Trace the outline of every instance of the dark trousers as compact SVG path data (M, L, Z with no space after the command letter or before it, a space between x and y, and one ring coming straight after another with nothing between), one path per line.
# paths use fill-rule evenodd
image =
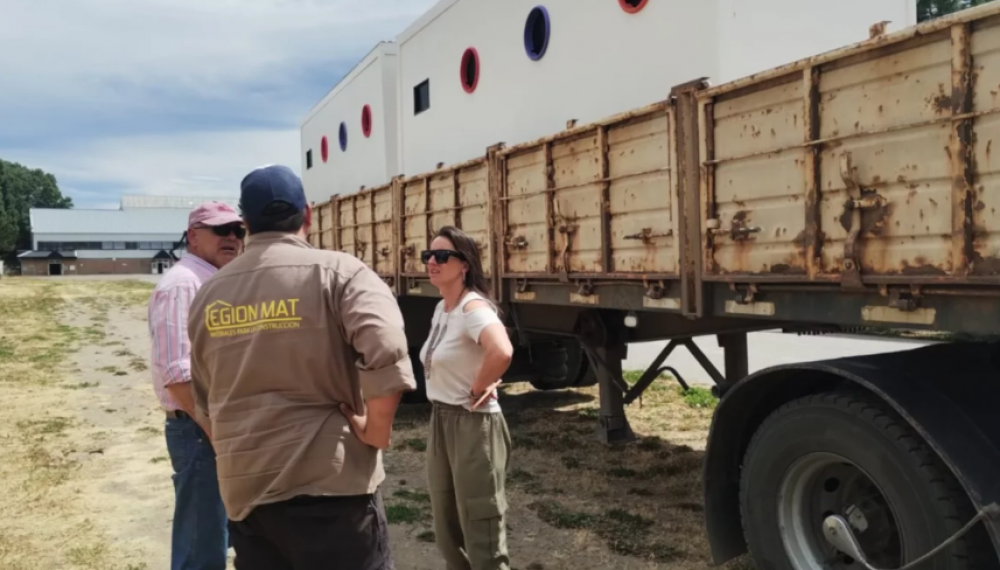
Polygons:
M225 570L227 562L228 539L227 534L227 519L218 484L215 453L204 431L190 417L180 413L178 417L167 417L165 428L166 445L173 470L172 478L175 492L175 502L171 541L171 570Z
M258 506L242 521L229 521L231 543L236 551L235 570L394 570L389 547L387 523L381 494L377 491L371 495L332 497L301 496L285 501Z

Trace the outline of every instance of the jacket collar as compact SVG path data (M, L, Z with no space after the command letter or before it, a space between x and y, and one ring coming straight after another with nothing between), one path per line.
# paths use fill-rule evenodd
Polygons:
M292 246L313 249L313 246L303 239L294 234L281 232L265 232L261 233L248 235L246 242L246 249L261 247L265 247L276 244L290 245Z

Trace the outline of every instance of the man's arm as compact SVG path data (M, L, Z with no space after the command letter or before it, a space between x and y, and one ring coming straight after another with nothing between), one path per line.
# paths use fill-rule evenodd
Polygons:
M385 449L390 445L392 424L402 392L415 389L416 385L409 357L402 315L391 291L374 271L364 266L342 288L337 303L346 337L359 356L357 363L365 408L359 416L350 405L342 404L340 409L350 421L359 439L376 448Z
M188 334L188 317L190 305L196 292L195 286L179 285L165 292L159 301L159 306L156 312L157 320L152 328L153 332L152 339L153 344L152 357L159 368L165 372L164 384L167 391L182 410L198 420L195 414L195 404L191 381L190 342ZM199 421L205 431L209 433L204 423Z

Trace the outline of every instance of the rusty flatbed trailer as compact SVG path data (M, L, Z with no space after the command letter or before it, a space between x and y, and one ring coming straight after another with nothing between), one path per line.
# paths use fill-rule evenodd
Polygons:
M502 304L516 346L535 349L547 343L559 347L562 360L541 387L579 386L587 377L601 385L601 437L610 444L633 439L623 407L647 389L674 348L686 346L710 373L722 398L713 420L704 472L707 529L716 563L750 550L761 569L858 568L899 568L946 543L919 567L952 570L1000 568L1000 420L1000 349L991 341L952 342L897 353L786 365L747 375L746 332L765 329L838 330L849 327L924 329L983 336L1000 335L1000 159L993 164L993 142L1000 144L1000 3L992 3L716 87L701 79L675 88L665 101L516 146L495 145L473 160L314 205L313 245L355 254L373 266L398 295L413 348L422 345L437 296L419 264L419 253L443 224L460 227L479 240L493 293ZM622 381L621 365L628 342L673 340L635 386ZM690 340L700 335L717 335L726 352L724 372L718 372Z

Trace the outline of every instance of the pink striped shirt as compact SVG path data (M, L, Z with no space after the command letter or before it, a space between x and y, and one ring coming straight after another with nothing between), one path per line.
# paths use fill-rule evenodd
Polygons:
M181 410L180 406L165 388L169 385L191 381L190 368L190 341L188 333L188 312L195 295L204 282L214 275L218 269L193 254L185 253L177 264L163 275L153 292L148 307L148 325L152 343L151 358L151 367L154 389L162 408L171 411Z

